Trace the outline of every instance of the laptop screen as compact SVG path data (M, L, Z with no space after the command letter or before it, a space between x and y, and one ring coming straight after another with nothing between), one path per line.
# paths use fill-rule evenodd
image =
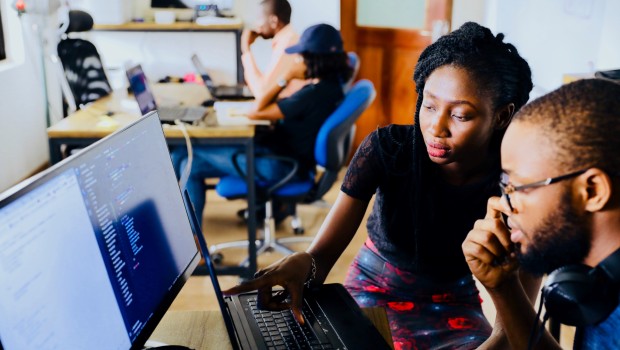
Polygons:
M150 89L144 72L140 64L127 69L126 72L131 89L138 104L142 115L157 109L157 107L154 96Z
M215 85L212 80L210 76L208 74L205 67L202 63L199 58L196 54L193 54L191 58L193 64L196 71L201 77L204 83L207 88L212 94L214 93Z
M119 349L141 348L197 264L199 257L186 211L171 163L170 157L157 113L152 113L130 126L98 142L79 153L0 195L0 348L7 350L22 349Z

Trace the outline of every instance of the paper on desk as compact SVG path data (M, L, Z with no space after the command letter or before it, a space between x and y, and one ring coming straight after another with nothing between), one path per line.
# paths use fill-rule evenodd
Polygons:
M254 101L216 101L213 106L215 111L217 120L219 125L268 125L271 123L266 120L253 120L248 117L249 112L254 106Z

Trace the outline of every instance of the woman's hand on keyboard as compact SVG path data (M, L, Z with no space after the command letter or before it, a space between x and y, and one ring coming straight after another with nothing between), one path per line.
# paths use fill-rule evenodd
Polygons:
M290 308L299 323L303 325L304 321L301 310L303 302L303 293L304 285L312 271L312 257L309 253L303 252L298 252L283 258L269 266L260 270L255 274L254 279L240 284L222 292L225 294L230 295L258 290L258 305L260 309L275 310L282 310ZM271 289L275 286L282 286L285 292L278 292L274 294ZM286 302L286 298L290 295L290 302Z

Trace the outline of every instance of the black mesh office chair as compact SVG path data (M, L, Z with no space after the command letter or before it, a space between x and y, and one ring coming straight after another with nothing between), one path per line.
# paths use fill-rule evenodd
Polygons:
M107 78L98 52L94 45L89 41L78 38L70 38L70 33L87 31L93 28L93 18L86 12L72 9L69 13L69 24L62 38L57 47L58 55L63 67L65 77L71 92L71 96L65 96L68 105L80 108L85 105L109 94L112 90Z

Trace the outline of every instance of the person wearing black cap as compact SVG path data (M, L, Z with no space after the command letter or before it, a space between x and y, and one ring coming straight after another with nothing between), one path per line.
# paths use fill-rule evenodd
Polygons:
M318 24L305 30L297 44L286 49L285 53L297 55L295 64L281 76L277 85L273 86L260 98L256 102L256 110L250 114L250 118L259 119L264 119L281 122L275 124L274 132L267 142L269 147L279 154L287 155L299 160L303 172L314 166L314 141L322 124L335 109L343 97L342 82L348 79L352 73L347 63L347 56L343 49L343 44L339 31L327 24ZM280 91L286 87L290 80L306 78L312 81L296 93L287 98L276 101Z
M296 55L295 62L280 78L279 83L267 90L265 94L257 99L255 109L249 114L250 118L273 121L273 128L256 140L256 152L263 154L267 153L288 156L299 161L299 174L305 174L315 166L314 153L315 140L322 124L343 99L342 82L348 80L353 72L347 62L347 55L343 49L343 43L339 31L327 24L320 24L308 28L302 35L298 43L286 49L287 54ZM192 169L186 186L197 214L201 215L205 204L205 178L238 175L232 161L232 155L243 150L243 146L216 146L195 146ZM257 157L255 163L255 172L265 181L276 181L284 177L292 168L276 160ZM284 99L276 100L279 93L292 79L307 79L311 82L289 97ZM180 165L177 170L184 169L187 162L187 152L185 148L174 149L172 156ZM245 168L245 159L241 156L239 160L241 166ZM275 209L277 216L279 209L276 204Z

